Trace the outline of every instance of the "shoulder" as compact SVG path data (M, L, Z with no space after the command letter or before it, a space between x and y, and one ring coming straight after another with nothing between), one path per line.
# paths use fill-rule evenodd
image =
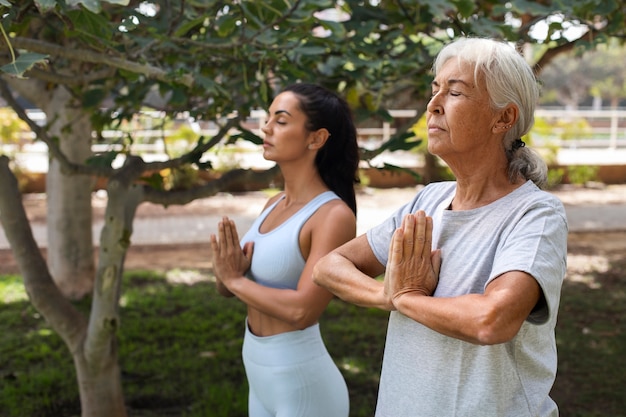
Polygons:
M332 223L343 222L347 221L356 222L355 214L345 202L339 198L335 198L328 201L321 205L318 210L314 213L313 217L319 218L325 222Z
M538 208L550 211L561 216L565 217L565 209L563 204L560 199L551 193L543 190L530 181L529 181L516 191L517 199L525 204L530 208Z

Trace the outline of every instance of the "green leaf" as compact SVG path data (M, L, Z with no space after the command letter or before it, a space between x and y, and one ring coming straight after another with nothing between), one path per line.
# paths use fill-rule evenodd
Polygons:
M83 92L82 99L82 103L84 107L91 108L95 108L99 106L102 102L105 99L106 95L105 91L101 88L92 88Z
M422 141L421 139L417 139L416 138L414 133L410 131L406 131L399 134L395 135L387 142L381 146L381 150L395 151L402 150L410 150L420 145ZM417 140L408 140L410 139L415 139Z
M94 13L99 13L101 10L101 5L100 0L67 0L68 7L69 6L75 6L79 4L81 4L88 10Z
M388 171L393 172L406 173L410 175L416 179L417 181L421 180L421 175L413 170L406 168L398 166L392 164L384 163L382 168L376 168L382 171Z
M110 22L102 16L82 9L77 10L68 11L67 15L71 19L76 32L87 35L95 39L104 39L109 40L112 38L113 34L110 28Z
M0 0L0 5L7 7L12 7L11 3L8 2L8 0Z
M326 52L328 50L324 47L320 46L304 46L296 49L295 51L303 55L320 55Z
M252 143L257 145L261 145L263 143L263 139L249 130L242 128L241 129L241 133L232 136L233 139L241 139L246 140Z
M141 180L145 182L148 185L155 189L160 190L164 189L164 180L162 176L157 172L154 172L152 175L148 176L141 177Z
M88 158L85 165L96 167L111 167L113 162L117 156L119 152L117 151L110 151L94 155Z
M45 13L55 8L57 4L57 0L35 0L35 4L40 13Z
M15 61L0 67L0 71L16 76L21 78L25 72L32 68L36 64L45 62L45 59L48 58L48 55L36 53L22 53Z
M206 18L205 16L199 16L198 18L183 22L176 30L172 36L179 37L186 36L189 32L197 27L202 26Z
M457 9L458 12L462 17L467 18L471 16L474 12L474 2L471 0L457 0L455 2Z

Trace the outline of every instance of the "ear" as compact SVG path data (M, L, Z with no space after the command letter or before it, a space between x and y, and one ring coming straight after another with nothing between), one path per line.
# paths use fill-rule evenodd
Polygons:
M322 128L310 133L309 137L309 141L306 149L313 150L318 150L322 148L330 136L330 134L326 128Z
M503 109L498 112L497 118L493 128L494 133L501 133L510 129L517 121L519 117L519 110L517 106L513 104L509 104Z

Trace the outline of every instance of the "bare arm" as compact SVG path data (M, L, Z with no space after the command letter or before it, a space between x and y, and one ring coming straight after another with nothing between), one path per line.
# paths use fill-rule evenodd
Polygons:
M395 231L390 247L388 265L384 281L389 288L388 295L397 310L416 321L440 333L476 344L494 344L506 342L514 337L540 299L541 291L537 282L531 275L518 271L512 271L504 274L494 280L488 285L484 294L471 294L448 298L430 297L436 287L438 277L440 260L437 252L431 253L432 220L422 212L405 217L401 228Z
M294 290L269 288L248 279L243 276L246 270L234 269L228 273L219 275L219 279L229 292L233 294L250 307L298 328L305 328L317 322L320 316L332 298L332 294L313 283L311 276L314 264L324 255L338 246L354 237L356 230L356 222L353 212L343 203L333 202L321 207L307 222L301 233L310 237L306 241L310 243L307 249L308 254L304 254L307 260L303 271L300 277L298 287ZM220 251L220 246L229 246L239 242L233 222L221 222L226 230L222 239L220 230L220 243L215 239L216 250ZM213 261L218 265L222 263L219 258Z
M343 300L350 303L365 307L374 307L389 311L394 307L384 293L383 282L375 279L384 272L384 266L380 264L371 249L365 235L361 235L333 251L321 259L316 265L313 272L313 279L315 283L325 288Z
M440 333L476 344L487 345L502 343L509 341L517 334L524 322L540 299L541 291L537 281L531 276L521 271L511 271L497 278L488 285L484 294L471 294L450 298L429 297L413 292L404 294L393 301L397 310L418 322Z

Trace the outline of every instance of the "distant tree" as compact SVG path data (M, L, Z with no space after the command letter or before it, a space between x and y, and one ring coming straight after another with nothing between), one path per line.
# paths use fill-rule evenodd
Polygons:
M0 219L23 276L31 302L67 344L76 367L83 416L126 416L116 347L119 324L119 301L125 256L132 239L133 218L138 205L147 201L163 205L185 204L255 178L275 176L275 169L260 173L236 169L201 187L165 190L160 177L147 175L166 169L212 169L200 159L211 147L240 138L258 143L260 139L240 125L252 108L265 108L277 90L297 80L318 82L346 96L360 121L374 117L389 120L387 109L393 106L418 108L416 119L423 113L430 88L432 58L446 41L460 35L494 36L516 42L521 49L529 42L543 46L535 65L540 69L559 54L580 45L589 49L613 36L624 36L625 5L591 0L558 5L562 19L552 23L544 40L528 35L535 24L556 14L551 1L533 2L513 0L506 3L465 0L382 2L307 0L232 1L136 0L0 0L0 26L5 37L0 56L0 93L48 147L52 163L47 192L51 218L59 233L50 235L59 244L49 248L49 256L58 258L61 268L53 261L49 269L33 238L7 156L0 156ZM146 106L171 116L184 110L197 120L212 120L219 128L214 137L199 137L193 150L164 162L147 162L132 152L132 133L119 142L123 149L92 156L91 143L100 139L103 128L120 126ZM96 176L108 178L105 223L101 232L97 267L93 265L90 208L91 183ZM399 125L399 133L376 149L361 152L365 162L386 150L407 149L417 145ZM64 296L85 293L84 281L93 282L91 313L85 318ZM14 96L16 92L46 112L47 124L42 127L31 121ZM577 39L566 39L558 34L571 21L587 28ZM123 166L115 169L110 162L120 154L126 158Z
M626 100L626 47L613 44L609 45L602 45L596 50L589 53L588 58L594 62L594 65L603 73L598 77L593 76L590 93L593 97L602 101L606 100L611 108L617 108L621 100Z
M542 70L540 78L542 82L543 93L545 97L554 98L559 103L569 109L577 109L581 102L588 98L590 89L593 83L593 74L598 75L594 68L587 59L579 56L570 56L570 54L564 54L555 58L552 63Z
M544 103L555 100L568 108L577 108L581 103L590 101L592 97L601 100L607 100L612 107L617 107L620 100L626 98L626 76L624 70L626 63L626 49L614 41L608 44L600 45L594 50L581 49L557 56L554 60L541 71L540 79L542 82Z

